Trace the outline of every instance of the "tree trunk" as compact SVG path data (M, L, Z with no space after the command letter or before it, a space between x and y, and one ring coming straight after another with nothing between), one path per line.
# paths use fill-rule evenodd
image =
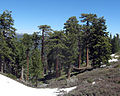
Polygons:
M78 68L80 68L81 60L81 47L79 50L79 55L78 64Z
M36 75L36 88L38 84L38 80L37 82L38 79Z
M68 69L67 78L70 79L70 73L71 69L69 64Z
M58 56L56 59L56 79L58 76Z
M24 80L24 69L22 65L21 76L21 80Z
M89 52L88 54L89 50L88 48L89 40L88 38L86 41L86 48L87 46L86 51L86 56L87 56L86 61L86 65L88 68L89 62ZM88 35L87 37L89 38L88 36L89 36L88 34L89 34L89 30L88 28L86 36L87 35ZM89 21L87 21L87 26L89 26Z
M2 60L1 65L1 73L5 72L4 71L4 65Z
M61 66L61 62L59 65L59 78L61 75L62 67Z
M86 51L86 57L87 55L86 63L86 67L88 67L89 63L89 52L88 54L89 50L87 46Z
M29 79L29 55L27 51L27 82Z

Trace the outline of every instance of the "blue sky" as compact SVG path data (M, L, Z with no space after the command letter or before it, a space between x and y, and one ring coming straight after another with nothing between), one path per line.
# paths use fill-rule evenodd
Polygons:
M108 29L106 30L113 34L120 33L120 18L119 20L120 14L120 0L1 0L0 3L0 13L1 13L5 10L13 11L12 12L12 16L15 21L15 28L17 29L17 33L31 33L31 34L36 31L38 31L38 27L37 26L45 24L50 25L52 29L57 30L62 30L67 19L72 16L75 16L79 19L81 13L94 13L98 15L98 17L104 16L105 20L106 18L106 22Z

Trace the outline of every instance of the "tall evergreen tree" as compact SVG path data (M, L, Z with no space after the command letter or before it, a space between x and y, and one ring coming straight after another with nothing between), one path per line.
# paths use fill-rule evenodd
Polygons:
M81 63L82 59L82 55L83 43L83 36L82 25L79 25L77 36L77 41L78 39L77 43L78 41L78 68L80 68Z
M92 22L95 17L96 19L96 14L81 14L81 17L79 18L82 18L81 22L85 22L86 24L85 26L84 24L83 30L85 31L84 34L84 39L86 43L86 66L90 65L89 64L89 42L91 29L91 20Z
M46 73L45 59L45 36L51 29L51 27L47 25L41 25L39 26L38 26L41 31L42 35L42 39L41 46L42 44L41 49L41 58L44 70L44 73Z
M63 65L62 62L63 64L62 60L63 62L63 58L65 58L63 52L66 48L66 45L64 44L65 40L65 36L66 37L63 31L52 31L55 33L49 33L49 40L48 41L49 45L48 45L50 50L48 55L48 59L52 59L49 57L53 57L52 60L53 58L55 59L51 61L55 61L55 65L56 77L59 77L59 74L57 73L61 73L58 71L61 71L61 65Z
M111 43L112 45L112 53L115 53L119 51L120 50L120 46L119 43L120 45L119 40L119 34L118 34L114 35L114 36Z
M90 58L92 61L92 66L95 67L100 67L101 64L104 63L102 64L107 64L109 59L110 59L111 49L111 45L109 41L108 32L106 32L106 28L107 28L105 24L105 19L103 17L99 18L97 18L95 17L92 21L92 30L90 34L90 38L89 41L90 39L90 44L89 48L90 52L91 56L90 54Z
M26 57L27 65L27 80L29 80L29 53L31 49L32 45L32 36L28 35L29 34L24 34L23 37L22 42L25 47L26 55L27 59Z
M5 10L7 11L5 11L1 14L0 15L0 38L1 36L0 41L1 45L0 50L1 56L0 54L1 63L0 65L2 69L1 71L3 72L5 68L5 71L7 67L10 66L10 69L12 69L12 66L14 62L15 53L14 55L15 49L14 41L15 39L15 30L17 30L13 27L14 25L14 20L13 20L11 15L11 11Z
M68 78L70 78L70 74L71 66L75 64L77 59L78 53L78 45L76 37L77 39L77 33L79 30L79 26L77 18L74 16L72 17L71 17L66 21L67 22L63 24L66 25L64 27L66 36L67 36L66 42L65 43L68 48L66 51L66 56L65 54L66 59L65 57L66 61L65 59L67 67Z

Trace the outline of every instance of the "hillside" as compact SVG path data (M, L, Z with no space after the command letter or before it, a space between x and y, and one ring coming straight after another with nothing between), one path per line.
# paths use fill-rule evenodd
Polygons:
M1 90L0 94L3 96L56 96L60 94L61 94L62 90L63 91L67 93L72 90L76 88L77 87L66 88L62 89L54 88L34 88L26 86L18 82L7 77L0 74L0 90ZM7 89L7 93L6 91Z
M97 68L90 71L83 72L79 72L79 73L71 77L70 79L66 80L53 81L50 85L47 86L52 87L66 87L77 86L77 88L69 93L70 94L66 94L63 96L120 96L120 62L115 59L116 58L118 58L118 56L114 56L116 55L112 56L114 59L108 61L111 61L110 65L106 66L104 66L101 68Z

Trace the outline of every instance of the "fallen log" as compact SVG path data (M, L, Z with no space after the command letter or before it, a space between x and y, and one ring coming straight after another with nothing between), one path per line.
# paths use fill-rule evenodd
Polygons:
M73 70L77 71L86 70L92 69L92 67L79 67L81 68L75 67L73 65Z

